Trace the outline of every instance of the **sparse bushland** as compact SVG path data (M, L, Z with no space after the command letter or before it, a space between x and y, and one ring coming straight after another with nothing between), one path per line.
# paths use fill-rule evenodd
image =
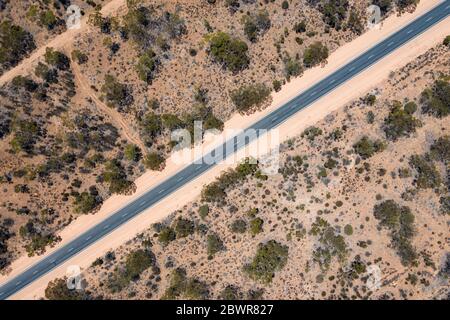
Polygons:
M405 206L401 206L393 200L386 200L374 206L374 217L378 220L380 226L389 229L393 245L401 259L402 264L406 266L414 264L418 257L416 251L411 242L415 234L414 220L414 216L409 207Z
M268 242L259 244L255 255L251 263L244 265L244 272L251 278L266 284L271 283L276 271L282 270L287 263L289 250L288 246L282 244L274 240L269 240Z

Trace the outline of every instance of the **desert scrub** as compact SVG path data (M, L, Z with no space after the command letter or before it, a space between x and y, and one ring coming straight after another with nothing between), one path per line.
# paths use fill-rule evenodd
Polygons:
M423 156L417 155L411 155L409 162L410 166L416 171L416 176L414 181L418 188L421 189L435 188L439 187L441 183L441 179L440 175L433 162L427 155Z
M173 271L171 275L170 286L166 290L162 298L166 300L173 300L177 298L196 299L204 299L208 298L209 294L209 289L208 285L204 282L196 278L188 278L185 269L181 268L178 268Z

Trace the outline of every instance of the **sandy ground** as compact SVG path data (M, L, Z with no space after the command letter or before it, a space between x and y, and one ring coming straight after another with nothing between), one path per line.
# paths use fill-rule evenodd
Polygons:
M17 76L25 73L31 69L39 58L43 56L47 47L51 47L57 49L65 48L64 47L72 42L76 35L82 33L88 26L87 21L88 17L86 16L81 19L80 24L81 22L80 28L74 29L69 30L57 36L44 46L43 46L32 52L30 56L22 61L19 65L9 70L3 74L0 78L0 86L10 81ZM101 9L102 16L107 16L120 11L121 7L125 6L126 0L112 0Z
M402 66L442 41L450 29L450 20L448 18L354 78L338 89L324 97L309 107L300 112L279 127L279 135L281 141L299 134L302 130L323 118L329 113L339 108L372 88L383 79L387 78L390 72ZM88 267L95 258L131 239L138 233L144 230L153 223L161 220L172 212L198 196L203 185L211 181L224 170L235 165L231 164L220 164L149 209L87 249L69 260L21 291L11 297L11 299L35 299L41 297L48 282L54 278L64 276L68 266L73 265L79 265L82 269ZM413 14L406 14L400 17L393 16L387 19L380 30L372 30L337 50L329 59L328 64L322 68L318 67L307 71L301 78L294 79L279 92L273 95L273 102L271 106L263 111L247 116L236 115L225 124L225 128L245 128L310 86L388 35L440 2L436 0L423 0ZM88 227L94 225L126 204L180 169L182 167L169 160L164 171L160 172L147 172L136 181L137 191L133 196L114 196L107 200L100 211L94 215L82 216L60 233L62 240L58 246L50 250L45 254L49 254L81 233ZM13 271L8 278L18 274L42 257L22 257L14 262L12 266ZM241 151L239 156L244 157L246 152ZM3 276L0 281L5 281L7 277Z

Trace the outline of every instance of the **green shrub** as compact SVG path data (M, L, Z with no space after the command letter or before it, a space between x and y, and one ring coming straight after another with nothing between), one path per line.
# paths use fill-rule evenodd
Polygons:
M127 85L121 83L117 81L117 79L113 76L109 74L105 76L105 81L101 89L105 96L107 102L110 107L117 107L119 108L129 106L133 102L133 98Z
M322 135L323 131L321 129L314 126L312 126L307 128L306 128L302 134L301 135L302 138L306 137L309 141L313 142L317 136Z
M434 116L440 118L447 117L450 113L450 84L448 81L440 80L436 80L431 88L428 88L423 91L421 96L422 110L423 112Z
M430 150L431 156L435 159L442 161L445 163L450 161L450 136L446 135L441 137L440 137L431 145Z
M223 289L219 295L219 299L224 300L239 300L242 298L242 294L237 286L229 285Z
M262 106L266 102L270 95L270 89L263 84L255 84L251 85L243 86L238 89L231 91L230 96L232 101L240 113L246 113L258 108Z
M145 167L152 170L158 170L156 171L162 170L163 166L164 162L165 164L165 159L160 155L156 152L150 152L145 156L144 163Z
M129 161L133 161L138 162L141 157L141 152L140 148L136 145L132 144L127 144L124 149L124 155L125 159Z
M45 62L50 65L55 67L60 70L68 70L70 67L70 61L68 57L63 53L58 51L56 51L52 48L47 47L46 50L44 57L45 58Z
M67 278L58 278L49 282L45 290L45 298L49 300L83 300L87 299L87 295L83 290L69 289L67 283Z
M224 250L225 247L224 246L223 242L217 234L209 234L207 238L207 253L209 257L213 257L214 255L220 251Z
M83 64L87 62L88 60L88 56L84 53L77 49L74 49L71 54L72 60L74 60L79 64Z
M421 122L409 113L404 110L400 102L394 101L391 109L387 117L384 121L383 129L385 132L387 138L394 141L402 137L407 136L415 132L417 127L421 126Z
M238 219L234 221L233 222L230 227L230 230L234 233L245 233L247 228L247 223L244 221L246 220Z
M435 188L439 187L441 183L441 179L440 175L433 162L429 159L423 156L415 155L410 156L409 164L417 173L415 180L417 187L423 189L431 188Z
M299 61L296 60L289 57L285 59L284 60L284 69L285 75L288 81L292 77L296 77L300 75L303 71L302 67Z
M265 10L261 10L255 15L247 15L243 17L244 31L248 39L252 42L256 42L259 36L263 35L270 27L271 23L268 12Z
M349 236L351 236L353 233L353 228L350 224L346 224L348 225L345 225L344 229L344 233Z
M363 136L360 140L353 145L353 147L356 153L363 159L367 159L374 155L374 154L382 151L386 148L386 144L383 141L379 140L373 141L366 136Z
M199 207L199 214L202 219L205 219L206 217L209 213L209 206L206 204Z
M448 35L448 37L447 35L443 41L443 45L448 46L450 47L450 35Z
M312 44L307 48L306 47L303 57L303 61L306 67L311 67L319 64L326 60L328 58L329 52L328 48L320 42L316 42Z
M138 60L138 64L136 65L136 69L140 80L150 84L154 78L156 70L157 70L158 60L156 59L156 55L152 50L148 50L140 56Z
M209 53L212 57L214 61L222 65L229 70L233 72L237 72L246 68L247 68L250 62L249 58L247 55L248 47L246 43L238 39L233 38L226 33L222 32L218 32L209 36Z
M21 27L13 24L7 20L3 20L0 24L0 63L2 71L10 68L15 66L28 54L36 48L36 46L32 35Z
M85 214L90 212L96 208L99 204L99 203L96 196L92 194L85 191L75 197L74 206L75 204L75 212Z
M283 269L286 264L288 260L288 247L274 240L271 240L266 243L259 243L256 254L251 263L244 266L244 272L248 274L249 277L255 280L260 281L264 283L270 283L275 275L275 272Z
M415 233L414 222L414 216L409 207L403 206L399 206L394 200L387 200L374 206L374 216L379 222L380 226L388 228L390 230L391 234L392 243L401 259L403 265L408 266L414 263L417 259L417 253L412 245L411 240Z
M168 245L168 244L176 239L176 234L174 230L170 227L166 227L163 227L161 231L159 232L158 237L159 242L164 246Z
M178 218L176 222L175 223L175 230L177 238L181 238L186 237L194 233L195 227L195 225L193 221L181 218Z
M178 268L173 271L171 275L170 286L166 290L162 298L162 299L166 299L173 300L181 297L189 299L204 299L208 298L209 294L209 289L207 284L195 278L188 278L185 269Z
M52 10L45 10L41 12L39 16L39 23L43 26L47 28L47 30L50 30L54 28L59 22L58 18L55 15Z
M250 231L252 235L256 235L262 232L263 231L263 227L264 221L260 218L256 218L250 221Z
M109 183L109 189L111 193L121 194L125 192L129 189L133 182L128 181L126 173L124 169L119 160L115 159L111 159L106 165L103 174L103 178L105 182Z

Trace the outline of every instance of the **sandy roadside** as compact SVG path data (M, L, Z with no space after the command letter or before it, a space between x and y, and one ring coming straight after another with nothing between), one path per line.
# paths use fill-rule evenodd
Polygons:
M388 76L391 71L396 69L418 56L441 41L450 29L450 19L446 19L413 41L404 46L391 55L348 82L343 86L297 114L279 127L280 139L284 140L300 133L306 127L321 119L331 112L337 109L366 92ZM78 265L82 268L87 268L94 259L107 251L120 245L148 227L153 223L162 219L175 210L198 196L203 185L211 181L223 170L234 165L223 165L217 166L202 176L182 188L169 197L143 213L131 221L54 270L12 297L14 299L33 299L41 296L49 280L64 275L68 265ZM261 112L245 117L237 115L225 124L225 128L244 128L270 112L331 72L388 35L401 27L439 2L438 0L423 0L414 14L407 14L400 17L391 17L385 21L381 30L373 30L337 50L330 58L328 64L323 68L316 68L309 70L300 78L293 80L278 93L274 94L274 99L271 107ZM96 215L82 216L61 232L62 242L58 247L66 243L81 233L88 227L97 223L130 201L180 169L180 166L169 161L165 170L161 173L149 172L140 177L136 182L138 188L136 194L130 197L120 196L114 196L107 200L101 210ZM32 258L23 257L13 263L11 277L17 274L41 258L37 257ZM4 281L6 277L1 277L0 281ZM50 250L47 254L56 249Z

